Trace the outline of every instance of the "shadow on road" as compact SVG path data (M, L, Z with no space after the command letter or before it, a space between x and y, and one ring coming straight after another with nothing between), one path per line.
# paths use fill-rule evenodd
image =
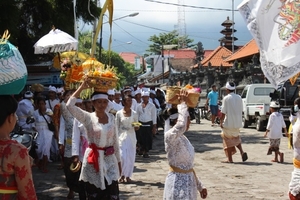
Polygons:
M160 189L164 188L164 184L160 182L149 182L137 181L133 180L133 182L128 184L129 183L125 183L128 187L131 186L139 186L143 188L147 188L149 190L157 190L159 187ZM128 199L129 197L131 198L135 196L139 196L140 197L142 192L137 190L133 192L120 191L120 199ZM156 199L156 197L152 197L155 199Z
M269 162L251 162L248 161L244 162L234 162L233 164L247 165L256 166L261 166L263 165L268 166L273 164Z

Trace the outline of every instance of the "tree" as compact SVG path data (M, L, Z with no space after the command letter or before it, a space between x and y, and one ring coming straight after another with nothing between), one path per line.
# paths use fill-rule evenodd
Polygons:
M147 40L153 43L149 45L149 49L146 51L156 54L161 54L162 49L162 45L171 45L178 44L179 40L185 40L186 42L186 47L190 47L195 45L190 43L194 42L192 41L194 40L187 37L189 36L183 36L184 38L182 39L179 35L179 34L175 29L174 31L167 33L161 33L157 36L158 35L149 36L151 37ZM175 49L179 48L177 47L173 48Z
M74 36L73 0L25 0L0 0L0 6L2 9L0 13L0 20L1 22L0 33L1 35L7 28L11 34L10 42L18 47L25 61L29 62L39 59L48 59L54 56L50 55L34 55L33 44L50 31L53 25L58 28ZM95 19L88 13L88 2L85 0L77 0L76 11L77 20L80 19L86 23L90 23ZM90 9L93 16L99 16L101 9L97 7L96 2L91 1Z

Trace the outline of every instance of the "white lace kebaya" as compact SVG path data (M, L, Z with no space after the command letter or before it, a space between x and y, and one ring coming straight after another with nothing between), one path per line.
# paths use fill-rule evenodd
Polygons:
M102 148L112 146L114 147L114 154L105 157L103 150L97 150L98 154L99 152L98 161L99 171L97 172L93 164L88 163L88 158L92 150L89 146L85 152L82 164L82 168L79 180L90 183L94 185L102 190L106 189L105 186L105 178L107 181L108 185L111 185L113 180L117 181L120 175L119 176L118 162L120 162L119 140L115 130L115 120L113 115L109 113L106 113L108 117L108 124L103 124L99 123L98 118L95 112L90 113L79 108L75 106L76 101L76 97L70 97L67 104L67 107L72 114L77 120L83 124L85 128L87 133L87 137L89 145L94 144L98 147Z
M165 149L167 153L167 158L170 166L175 170L168 173L165 183L164 194L164 200L191 200L197 199L198 194L197 190L202 191L204 187L199 178L195 176L193 172L194 160L194 154L195 156L194 148L190 142L183 133L186 131L187 126L187 122L189 114L187 105L184 103L182 103L177 106L179 115L178 116L177 122L171 129L169 123L169 119L166 120L165 131ZM180 172L174 172L176 171L182 171Z

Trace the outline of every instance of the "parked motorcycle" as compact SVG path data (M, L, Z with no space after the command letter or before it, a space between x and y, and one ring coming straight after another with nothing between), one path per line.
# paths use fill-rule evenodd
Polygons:
M195 118L196 123L199 124L201 123L200 118L200 112L198 107L194 107L196 108L190 108L188 109L190 116L190 120L194 120Z
M13 132L10 133L10 137L11 139L16 141L19 143L24 145L28 150L30 156L35 157L35 150L37 147L36 139L38 135L38 132L33 130L27 129L23 129L22 126L24 126L26 124L30 124L35 122L34 118L33 117L29 117L26 119L26 123L20 126L18 125L16 125L13 131Z

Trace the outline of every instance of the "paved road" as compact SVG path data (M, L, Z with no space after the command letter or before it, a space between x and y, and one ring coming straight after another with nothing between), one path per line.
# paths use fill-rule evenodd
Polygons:
M281 139L281 149L285 156L285 161L283 164L277 163L272 163L273 156L267 156L268 143L268 139L262 137L265 132L258 132L253 128L243 129L241 134L243 143L243 148L248 154L249 160L243 163L239 154L233 155L234 164L226 164L219 162L226 159L222 147L222 141L220 137L220 127L211 127L208 121L202 120L200 125L193 123L186 135L195 147L196 154L195 161L195 169L198 176L200 176L208 191L208 199L215 200L268 200L288 200L287 194L288 186L293 168L292 161L292 150L287 148L287 138ZM143 158L137 155L135 166L134 173L132 178L134 182L130 184L120 184L120 198L124 200L136 200L140 199L159 200L163 197L164 182L168 171L168 166L164 149L163 137L162 132L154 140L154 147L150 154L150 158ZM63 171L55 169L60 164L56 162L50 164L50 173L44 174L33 168L34 180L38 198L42 200L56 200L65 199L68 190L65 185Z

